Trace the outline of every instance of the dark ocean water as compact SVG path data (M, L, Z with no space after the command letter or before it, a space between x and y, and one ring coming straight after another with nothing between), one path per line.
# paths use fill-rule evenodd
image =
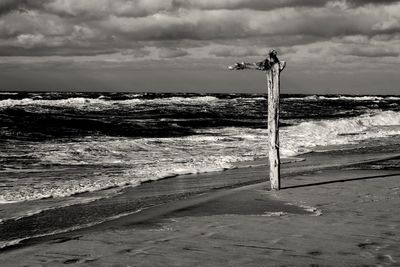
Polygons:
M24 218L44 210L116 196L121 188L136 186L143 182L184 174L210 172L233 168L235 162L254 160L267 156L267 143L266 120L267 100L265 95L233 94L206 94L98 93L0 93L0 224L16 218ZM400 135L400 96L282 95L281 104L281 152L283 157L293 157L312 151L342 149L352 145L367 145L381 144ZM84 192L92 192L90 197L77 195Z
M266 124L266 99L264 95L228 94L160 94L148 93L142 94L120 93L0 93L0 104L1 140L15 139L19 140L38 141L59 138L66 138L82 137L90 135L99 135L133 137L169 137L195 134L197 129L212 127L240 127L263 128ZM289 120L296 119L318 119L339 118L362 115L372 110L399 110L400 97L392 96L362 96L358 97L330 95L324 96L283 95L281 117L283 124Z

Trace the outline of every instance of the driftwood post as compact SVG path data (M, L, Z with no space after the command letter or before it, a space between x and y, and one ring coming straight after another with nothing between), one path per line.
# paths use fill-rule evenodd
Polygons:
M266 72L267 81L268 99L268 151L269 162L270 170L269 174L271 187L272 190L280 190L280 166L279 143L279 105L280 83L280 73L284 68L286 64L278 59L276 50L271 50L268 57L264 61L253 63L237 63L233 66L230 66L229 69L234 70L252 69L264 71Z

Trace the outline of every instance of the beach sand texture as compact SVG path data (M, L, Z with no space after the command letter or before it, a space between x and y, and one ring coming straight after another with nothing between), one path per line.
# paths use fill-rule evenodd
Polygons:
M1 251L0 260L2 266L56 266L69 264L83 266L400 266L400 171L395 169L389 170L378 170L371 168L371 160L364 159L365 163L339 167L335 165L335 156L329 162L323 157L317 157L334 167L301 174L293 174L282 182L284 189L278 192L266 191L269 186L267 182L230 189L219 190L189 198L162 204L122 218L89 228L30 241L21 246ZM245 172L260 178L265 176L265 166L242 168L230 171L230 175L241 175Z

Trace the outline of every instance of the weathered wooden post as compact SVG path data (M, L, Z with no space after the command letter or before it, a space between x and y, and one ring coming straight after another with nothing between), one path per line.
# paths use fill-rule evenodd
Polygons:
M234 70L252 69L264 71L266 72L267 81L268 99L268 151L270 170L269 174L270 178L271 190L280 190L280 166L279 143L279 106L280 84L280 73L285 67L285 62L279 61L276 50L271 50L268 57L264 61L253 63L237 63L233 66L230 66L229 69Z

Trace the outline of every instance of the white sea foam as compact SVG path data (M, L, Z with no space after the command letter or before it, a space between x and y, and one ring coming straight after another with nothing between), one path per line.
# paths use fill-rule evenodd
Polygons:
M85 106L90 106L103 105L108 106L113 103L107 103L107 101L99 99L95 99L83 98L77 97L79 98L71 98L56 100L47 100L27 98L21 99L6 99L0 101L0 107L3 108L18 106L26 106L30 105L43 106L70 107L79 108Z
M0 109L21 106L28 106L39 107L46 110L46 107L55 107L72 108L84 110L103 110L112 109L118 106L133 107L141 104L164 105L203 105L206 103L209 105L213 105L225 101L232 101L228 99L222 99L212 96L197 96L195 97L171 97L165 98L145 99L135 98L123 100L108 100L104 97L92 98L76 97L63 99L47 100L38 98L8 99L0 100ZM326 100L338 100L361 101L379 101L386 100L395 101L400 100L400 97L366 96L324 96L312 95L312 96L284 98L285 101L302 101L307 100L311 101ZM237 98L236 100L247 101L252 102L267 99L264 97L259 97L257 98Z
M17 106L31 106L29 105L47 107L45 106L54 107L70 107L83 109L105 109L114 107L116 105L123 105L132 106L143 103L156 104L195 104L202 105L205 103L212 104L221 101L229 101L229 99L222 99L212 96L197 96L195 97L173 97L165 98L145 99L135 98L124 100L107 100L105 97L93 98L75 97L71 98L50 100L46 100L35 97L35 99L31 98L17 99L8 99L0 100L0 108L5 108ZM287 101L316 100L338 100L361 101L374 101L389 100L393 101L400 100L400 97L396 97L392 96L388 97L380 96L326 96L310 95L312 96L284 98ZM236 98L238 99L251 101L260 100L265 100L265 97L258 97L256 98Z
M390 100L400 100L400 97L388 97L385 99Z
M282 152L287 156L291 156L307 152L312 151L314 147L319 146L344 145L357 143L363 140L390 136L400 134L400 113L392 111L384 111L371 115L364 115L352 118L303 122L297 125L288 127L282 129Z
M0 241L0 249L3 249L7 247L14 246L22 242L22 241L26 240L26 238L22 238L20 239L16 239L8 241Z
M114 107L116 105L123 105L132 106L143 103L162 104L204 104L205 102L210 103L218 101L219 99L215 97L211 96L203 96L199 97L174 97L166 98L144 99L138 99L136 98L124 100L107 100L103 98L95 98L97 99L89 98L77 97L64 99L52 100L34 99L30 98L18 99L10 99L0 100L0 108L5 108L19 106L31 106L29 105L47 107L45 106L58 107L65 107L81 109L105 109Z
M328 97L320 96L319 100L320 99L324 99L337 100L344 100L361 101L378 101L384 99L383 97L377 96L346 96L332 97Z
M400 98L399 97L395 97L375 96L326 96L320 95L322 96L316 95L311 95L313 96L298 97L294 97L286 98L285 100L293 101L302 100L339 100L360 101L372 101L391 100L400 100Z
M19 93L15 92L0 92L0 95L16 95Z

